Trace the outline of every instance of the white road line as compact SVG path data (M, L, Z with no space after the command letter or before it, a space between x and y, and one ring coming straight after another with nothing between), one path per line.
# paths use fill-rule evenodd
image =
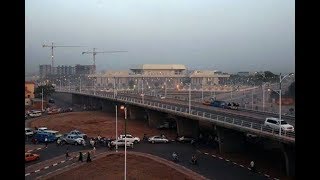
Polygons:
M219 157L219 159L224 159L221 157Z
M205 152L204 154L208 155L210 153Z
M196 150L200 153L202 152L200 150Z
M211 156L215 157L217 156L213 155Z
M45 168L44 166L44 169L48 169L49 167L50 166L46 166Z
M246 168L249 170L251 170L251 168Z
M233 162L233 164L238 165L237 163Z
M239 166L243 167L245 166L241 165Z
M55 166L58 164L56 163L54 164L52 165Z
M30 173L26 173L25 176L31 175L30 174Z
M265 174L264 175L264 176L269 177L271 177L269 175Z
M33 172L35 172L36 173L40 171L40 169L39 169Z
M230 160L226 159L225 159L228 163Z
M64 163L66 161L64 160L62 161L60 161L60 163Z
M278 178L274 178L274 180L280 180Z

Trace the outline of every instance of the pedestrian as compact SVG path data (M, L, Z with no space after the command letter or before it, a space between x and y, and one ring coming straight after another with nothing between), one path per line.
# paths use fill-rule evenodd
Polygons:
M47 148L48 144L48 140L46 136L45 138L45 148Z
M69 154L69 149L67 147L66 154L66 159L71 156Z
M88 152L87 155L87 160L85 161L90 162L91 162L90 152Z
M92 152L93 153L93 157L95 157L96 149L94 146Z
M79 157L78 161L84 162L83 161L83 156L82 152L79 152Z
M250 164L250 168L252 172L256 172L255 165L254 161L251 161Z

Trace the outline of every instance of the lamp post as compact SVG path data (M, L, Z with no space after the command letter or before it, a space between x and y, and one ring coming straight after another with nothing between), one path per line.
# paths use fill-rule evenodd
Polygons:
M282 113L281 110L282 100L281 96L282 96L281 84L284 79L289 76L293 74L291 73L286 75L282 77L281 78L281 74L280 72L279 78L280 82L279 80L279 90L276 90L268 89L268 91L273 91L279 94L279 121L280 125L279 123L280 127L279 130L279 134L281 137L281 117Z
M115 85L116 81L116 78L114 76L114 83L113 83L114 85L113 89L114 95L114 99L116 96L116 92L115 87L116 89L116 83Z
M126 151L127 147L126 149L127 144L126 137L127 133L126 135L126 128L127 124L126 126L127 112L127 108L126 107L122 105L120 108L120 109L124 109L125 115L125 139L124 137L125 141L125 159L124 174L124 179L126 180Z
M43 113L43 86L42 88L42 94L41 92L42 97L42 101L41 105L42 109L41 109Z
M142 100L143 105L144 103L144 86L143 88L144 84L143 86L144 79L142 77L142 85L141 89L142 93L141 92Z
M191 82L189 85L189 114L191 114Z
M117 110L117 105L115 105L116 117L116 141L118 139L117 132L117 121L118 117L117 119L118 115ZM116 152L118 152L118 146L116 142Z
M167 78L165 78L165 84L164 82L165 90L165 98L167 95Z

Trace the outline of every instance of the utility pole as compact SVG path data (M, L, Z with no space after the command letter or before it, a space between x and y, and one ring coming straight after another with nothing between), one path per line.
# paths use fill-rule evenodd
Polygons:
M189 85L189 114L191 114L191 82Z
M42 89L42 94L41 92L42 96L42 112L43 110L43 86Z

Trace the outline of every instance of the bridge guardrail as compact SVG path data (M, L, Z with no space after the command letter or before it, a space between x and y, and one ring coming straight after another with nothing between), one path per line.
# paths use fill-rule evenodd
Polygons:
M188 108L186 108L170 105L164 103L152 102L145 99L143 104L142 101L135 98L129 97L123 97L119 96L115 98L111 94L91 93L86 93L74 91L59 91L61 92L74 93L88 95L92 95L102 97L106 97L115 100L121 100L126 102L130 102L134 104L152 107L153 108L161 109L165 110L174 111L175 113L198 117L199 118L204 118L208 120L222 123L226 123L230 125L240 127L250 131L254 133L268 135L280 139L292 142L295 142L295 132L281 131L281 136L279 133L279 129L275 129L267 127L262 124L247 121L239 119L218 115L206 112L191 109L190 113L188 112Z

